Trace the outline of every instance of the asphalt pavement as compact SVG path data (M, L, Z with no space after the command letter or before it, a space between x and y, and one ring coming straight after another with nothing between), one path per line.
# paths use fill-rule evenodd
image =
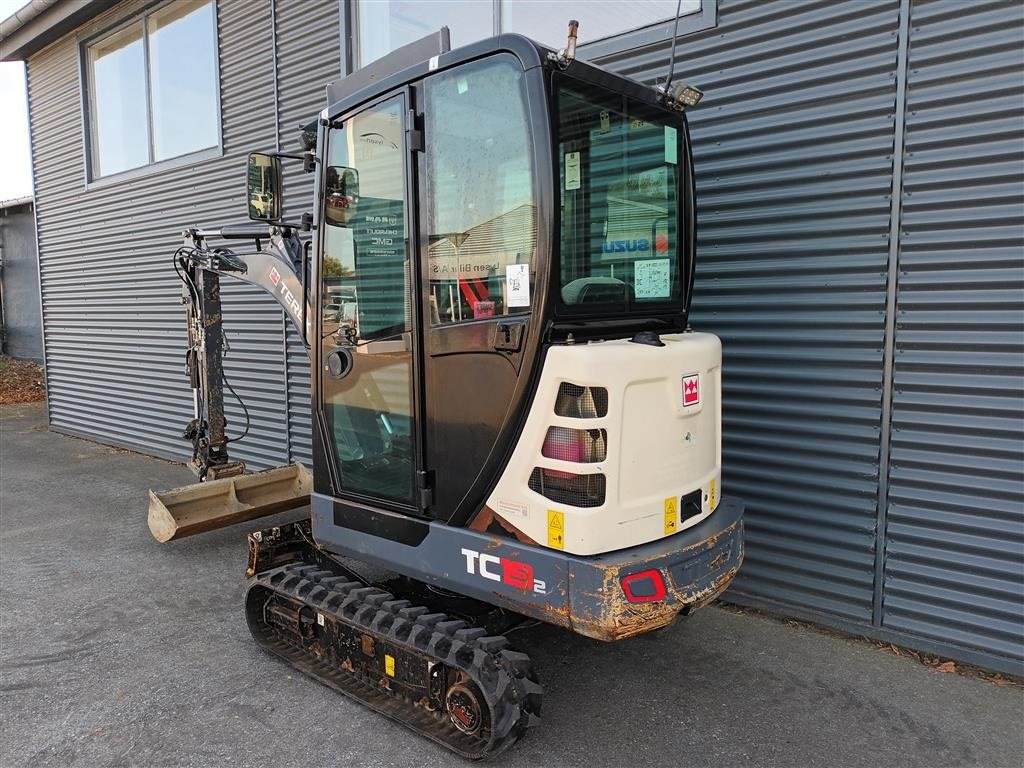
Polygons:
M257 648L248 633L242 612L247 524L160 546L150 536L146 524L147 488L171 488L193 481L185 467L48 432L42 405L0 407L0 766L262 766L451 766L469 763L307 678ZM545 688L542 723L494 764L501 766L802 766L1021 766L1024 759L1024 694L1019 687L995 685L977 677L945 674L857 641L783 623L771 618L710 607L663 631L609 646L546 625L520 630L510 637L532 656Z

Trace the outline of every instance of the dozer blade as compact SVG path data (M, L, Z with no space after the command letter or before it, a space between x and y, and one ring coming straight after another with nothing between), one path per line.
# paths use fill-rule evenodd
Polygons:
M148 521L153 536L161 543L243 522L308 504L313 485L311 472L303 464L295 463L255 473L202 482L159 493L150 490Z

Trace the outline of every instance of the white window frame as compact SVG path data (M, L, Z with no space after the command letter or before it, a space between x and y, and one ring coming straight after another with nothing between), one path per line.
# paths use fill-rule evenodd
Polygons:
M87 189L138 178L161 171L223 156L223 128L222 124L218 0L209 0L213 10L214 84L216 111L217 143L213 145L161 160L154 161L153 116L150 95L150 66L148 18L156 12L172 4L176 0L165 0L145 7L82 41L79 46L79 60L83 123L85 185ZM92 46L141 21L143 26L142 42L145 70L148 162L133 168L105 175L99 173L95 114L94 109L95 103L92 97L93 75L88 52Z
M676 21L673 17L663 21L584 43L580 43L578 50L580 57L597 62L605 58L619 55L630 50L671 41ZM342 76L346 75L366 64L360 64L358 6L368 0L340 0L342 5L341 30L343 57ZM701 9L679 16L678 37L717 27L717 0L701 0ZM502 34L502 4L516 0L492 0L493 35Z

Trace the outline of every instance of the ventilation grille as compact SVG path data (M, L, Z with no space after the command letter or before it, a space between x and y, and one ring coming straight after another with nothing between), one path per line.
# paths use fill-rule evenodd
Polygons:
M555 415L572 418L600 418L606 416L608 411L608 394L607 389L600 387L592 387L576 385L564 381L560 386L555 405Z
M530 489L553 501L570 506L587 508L601 506L605 500L606 480L604 474L577 475L561 471L535 467L529 480Z

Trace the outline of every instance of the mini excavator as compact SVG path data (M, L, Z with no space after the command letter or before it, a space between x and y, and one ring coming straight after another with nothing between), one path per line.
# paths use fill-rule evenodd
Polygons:
M686 111L701 93L679 82L651 87L576 59L576 22L571 23L566 48L557 52L512 33L451 50L447 29L406 46L328 87L328 106L301 131L301 152L250 154L247 176L249 224L188 230L174 260L188 315L187 371L194 394L195 415L185 430L199 484L150 495L149 525L160 542L307 506L309 517L250 533L245 615L257 644L303 672L468 758L493 757L517 741L539 718L542 690L528 656L512 648L504 633L532 619L612 642L658 629L712 601L729 586L743 559L743 505L721 487L721 343L688 325L695 266L695 185ZM278 300L308 349L311 365L312 468L297 464L252 473L229 456L225 412L224 340L220 280L226 276L260 286ZM290 222L284 214L282 160L298 160L315 181L314 210ZM397 575L386 582L365 579L354 560Z

